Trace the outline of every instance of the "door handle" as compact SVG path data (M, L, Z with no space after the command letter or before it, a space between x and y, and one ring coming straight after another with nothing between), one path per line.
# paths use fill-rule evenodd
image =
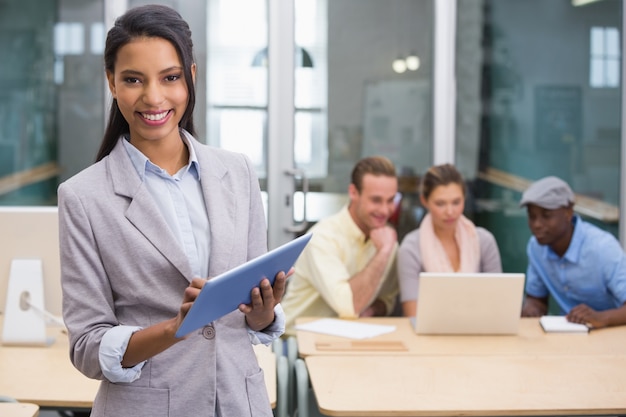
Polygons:
M301 233L307 230L309 223L307 220L307 194L309 190L309 181L304 170L298 169L289 169L284 172L286 175L294 177L294 181L299 178L302 182L303 206L303 218L302 222L285 227L285 231L292 233ZM293 198L289 198L289 201L292 201L292 218L294 217L293 208Z

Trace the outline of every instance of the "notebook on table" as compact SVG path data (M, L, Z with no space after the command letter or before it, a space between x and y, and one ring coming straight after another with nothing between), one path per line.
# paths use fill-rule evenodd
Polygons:
M421 273L417 303L415 330L417 334L474 334L479 335L514 334L518 332L523 299L525 274L521 273Z
M543 330L547 333L553 332L568 333L588 333L590 330L590 326L583 324L569 322L565 316L553 316L545 315L540 318L540 324Z

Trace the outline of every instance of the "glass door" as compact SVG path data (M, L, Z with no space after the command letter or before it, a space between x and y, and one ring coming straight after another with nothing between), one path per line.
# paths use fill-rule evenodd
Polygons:
M418 225L421 215L417 195L419 175L427 170L433 158L432 109L434 2L430 0L295 0L295 50L312 59L296 60L295 95L295 164L308 174L308 192L306 197L296 192L295 221L306 220L308 226L340 209L348 200L347 193L352 167L361 157L378 154L388 157L395 163L400 179L401 209L395 219L400 237Z
M269 248L273 248L291 239L297 229L292 226L294 181L296 177L301 178L305 185L304 171L295 171L293 147L294 135L294 60L293 3L276 0L210 0L207 9L207 104L206 115L208 144L243 153L251 158L259 178L265 201L268 229Z
M432 18L434 13L432 0L212 0L208 2L207 28L207 136L209 144L245 153L253 159L266 198L267 208L269 246L274 247L302 233L318 220L339 210L346 202L352 166L363 156L377 154L388 156L396 163L401 179L406 232L417 225L420 216L416 195L419 174L427 169L432 159Z

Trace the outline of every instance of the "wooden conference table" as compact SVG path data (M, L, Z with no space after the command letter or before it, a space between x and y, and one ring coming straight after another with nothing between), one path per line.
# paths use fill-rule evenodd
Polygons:
M588 356L584 361L577 356L362 356L310 356L305 359L315 395L321 412L333 416L467 416L612 414L626 414L626 356Z
M0 394L14 398L21 402L35 404L42 408L53 409L82 410L91 408L99 386L99 381L88 378L75 369L69 358L69 343L67 335L63 333L60 327L50 327L48 331L50 336L55 338L55 342L52 346L35 347L0 346ZM276 361L275 356L269 347L261 345L254 347L260 366L264 371L271 406L276 407ZM5 415L0 407L0 417Z
M91 408L94 399L99 386L99 381L87 378L72 366L69 357L69 344L67 336L60 327L49 327L48 334L56 341L50 346L34 347L8 346L0 346L0 394L15 398L21 402L33 403L43 407L54 409L69 409L78 410Z
M545 333L542 329L537 318L521 318L518 335L470 336L440 335L416 335L409 318L399 317L380 317L376 318L358 319L357 322L396 326L396 331L365 340L349 340L345 338L304 331L296 331L299 356L348 354L353 355L387 355L391 353L395 355L571 355L626 354L626 326L602 329L585 334ZM304 318L296 320L298 324L312 321L316 318ZM390 347L401 349L391 351Z
M0 416L5 417L37 417L39 414L39 408L37 405L28 403L0 403Z
M521 319L520 334L513 336L418 336L413 332L408 319L402 318L359 319L359 321L381 324L397 324L395 332L369 339L368 349L357 344L355 349L345 348L346 339L308 332L299 331L297 335L300 355L304 356L312 386L321 412L330 416L435 416L558 415L626 414L626 327L596 330L586 334L545 334L540 328L537 319ZM384 351L380 346L390 342L402 342L407 350ZM379 346L370 342L383 342Z

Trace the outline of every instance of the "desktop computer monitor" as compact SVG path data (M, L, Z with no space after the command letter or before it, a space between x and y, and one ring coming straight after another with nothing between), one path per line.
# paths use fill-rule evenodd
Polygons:
M46 314L60 317L62 313L62 298L60 278L60 263L58 229L58 210L56 206L36 207L9 206L0 208L0 310L3 314L3 344L45 344L45 335L41 335L41 328L45 330ZM5 334L10 330L10 335Z

